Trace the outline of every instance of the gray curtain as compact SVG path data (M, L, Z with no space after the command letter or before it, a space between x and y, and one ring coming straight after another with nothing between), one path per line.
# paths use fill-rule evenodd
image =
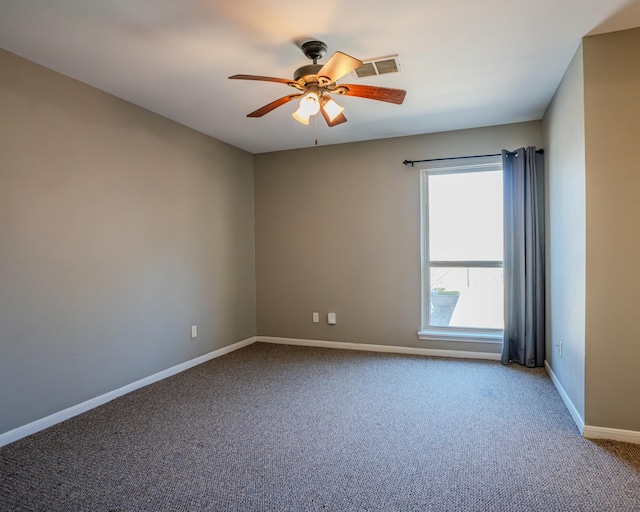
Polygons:
M528 367L543 366L545 358L545 312L544 183L544 156L533 147L519 149L514 152L502 151L504 193L504 263L505 309L504 336L501 359L504 365L511 361Z

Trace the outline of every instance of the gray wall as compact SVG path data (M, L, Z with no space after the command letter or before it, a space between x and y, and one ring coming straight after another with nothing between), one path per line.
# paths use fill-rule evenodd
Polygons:
M256 335L253 214L253 156L6 52L0 51L0 428L1 433L224 346ZM197 323L200 334L195 341L190 338L190 326Z
M450 342L420 341L416 333L420 328L420 256L419 167L404 167L402 160L493 153L529 145L542 146L541 122L519 124L255 155L255 172L257 326L258 335L399 346L499 352L500 345ZM337 326L327 326L326 315L330 311L337 312ZM321 324L312 324L312 310L321 312Z
M584 92L582 47L580 45L543 119L543 126L545 154L547 263L547 308L546 359L584 423L585 415L585 355L586 221ZM562 353L555 345L562 342Z
M587 427L603 427L640 432L640 324L636 318L640 309L640 273L637 268L640 257L640 202L637 197L640 186L640 175L635 154L640 135L640 68L637 63L640 52L640 28L584 38L543 120L543 129L547 151L549 235L548 361ZM558 340L562 340L564 349L562 359L552 345Z
M640 431L640 296L640 199L640 167L636 153L640 139L640 29L624 31L584 38L585 125L586 129L586 277L586 423L590 425Z

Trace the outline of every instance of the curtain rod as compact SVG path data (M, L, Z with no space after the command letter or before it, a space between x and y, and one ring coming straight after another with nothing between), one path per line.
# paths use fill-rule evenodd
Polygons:
M453 160L475 158L503 156L501 152L496 154L475 155L469 156L450 157L442 158L438 158L418 160L404 160L403 163L405 166L411 164L412 168L415 163L431 162L438 161ZM544 154L544 149L540 149L535 152L539 154ZM516 152L506 152L512 154L516 154Z

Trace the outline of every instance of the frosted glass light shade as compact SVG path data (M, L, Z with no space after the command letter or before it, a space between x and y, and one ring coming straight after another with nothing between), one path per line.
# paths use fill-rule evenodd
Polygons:
M344 107L342 107L335 102L330 98L323 106L324 110L329 117L330 121L334 121L336 117L344 111Z
M317 114L320 108L320 103L317 94L313 93L309 93L300 100L299 108L292 115L297 121L303 124L308 125L310 116Z

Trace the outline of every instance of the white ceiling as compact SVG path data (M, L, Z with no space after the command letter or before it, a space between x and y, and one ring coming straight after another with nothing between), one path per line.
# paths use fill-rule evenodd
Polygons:
M254 153L313 146L317 130L318 144L323 145L541 119L583 35L640 27L640 2L627 0L399 0L388 2L365 0L327 0L320 2L297 0L0 0L0 47L238 147ZM329 129L321 118L305 127L290 117L295 108L294 101L260 118L246 118L246 114L295 90L279 83L229 80L228 76L239 73L291 78L294 69L310 63L295 44L311 39L323 40L330 48L322 63L337 49L363 60L399 53L403 72L357 80L349 75L341 81L405 89L408 93L402 106L353 97L337 97L349 121Z

